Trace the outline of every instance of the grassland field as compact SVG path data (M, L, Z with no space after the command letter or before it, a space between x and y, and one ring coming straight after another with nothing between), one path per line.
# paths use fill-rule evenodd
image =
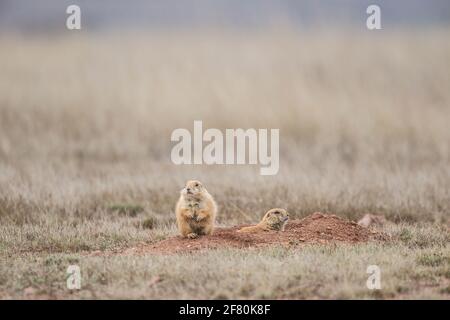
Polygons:
M120 298L155 299L261 298L266 299L366 298L373 299L450 298L450 37L447 31L358 33L348 32L304 32L268 30L254 33L212 32L162 32L135 34L54 35L43 38L0 34L0 258L0 298L38 299ZM219 204L218 226L230 226L258 221L267 208L285 207L295 219L320 211L355 221L365 213L381 214L394 223L383 230L394 240L354 245L310 245L300 248L271 247L245 250L228 248L189 254L159 255L91 255L87 253L151 244L176 234L174 206L185 180L195 178L201 180ZM170 133L177 128L192 129L193 120L202 120L206 128L280 128L280 172L274 176L261 176L256 166L175 166L170 159ZM82 290L70 290L66 288L67 266L80 265L82 277ZM368 290L366 266L374 264L381 266L382 290Z

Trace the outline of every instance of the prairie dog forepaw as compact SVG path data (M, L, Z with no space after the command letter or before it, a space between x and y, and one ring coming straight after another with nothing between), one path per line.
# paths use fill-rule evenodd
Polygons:
M195 233L190 233L186 236L190 239L194 239L198 237L199 236Z
M186 214L186 216L188 219L192 219L195 220L196 218L194 214L195 213L189 212Z

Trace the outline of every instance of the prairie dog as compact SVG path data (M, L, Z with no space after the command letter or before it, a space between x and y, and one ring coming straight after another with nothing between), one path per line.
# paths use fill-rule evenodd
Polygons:
M182 236L193 239L200 235L208 235L212 234L214 227L215 219L217 211L217 206L212 196L208 192L201 182L196 180L189 180L180 193L180 197L176 205L176 218L178 228Z
M245 232L245 233L249 232L268 231L272 230L279 231L284 231L285 226L289 218L289 214L286 210L278 208L274 208L269 210L264 216L263 218L257 225L248 227L242 228L236 232Z

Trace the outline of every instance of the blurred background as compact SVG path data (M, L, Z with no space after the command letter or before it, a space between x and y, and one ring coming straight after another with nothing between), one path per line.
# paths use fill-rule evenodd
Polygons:
M318 210L355 218L367 212L382 214L393 220L447 221L450 208L450 131L448 125L450 118L450 2L445 0L372 1L214 0L120 1L116 0L50 1L0 0L0 206L2 214L18 224L39 221L45 217L102 218L109 206L117 203L138 204L162 222L173 223L173 207L184 180L194 178L201 179L218 200L221 210L219 221L227 224L254 221L269 207L286 206L295 218ZM261 177L258 166L175 166L170 159L170 134L176 127L192 130L193 120L203 120L204 128L280 128L280 172L277 176ZM81 6L81 30L66 30L66 9L71 3ZM382 30L368 30L366 9L369 4L380 5Z

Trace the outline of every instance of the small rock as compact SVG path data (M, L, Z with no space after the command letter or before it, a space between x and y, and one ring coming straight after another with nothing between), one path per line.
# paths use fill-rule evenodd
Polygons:
M373 225L379 226L383 226L387 222L386 218L382 215L365 214L358 222L359 225L367 228Z
M33 295L35 294L37 290L35 288L31 287L26 287L28 288L25 288L23 292L24 292L25 295L30 296L28 295Z
M149 287L155 286L154 285L162 280L159 276L154 276L150 279L149 283Z

